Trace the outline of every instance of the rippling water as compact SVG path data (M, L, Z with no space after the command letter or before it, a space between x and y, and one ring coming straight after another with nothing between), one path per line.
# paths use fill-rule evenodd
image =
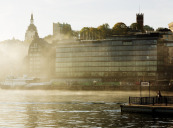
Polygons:
M128 102L128 96L139 96L139 92L131 92L123 91L125 92L113 91L52 91L38 91L30 90L26 91L22 90L21 91L13 90L0 90L0 127L26 128L45 128L43 127L52 128L56 127L63 128L70 128L74 127L85 128L114 128L118 127L127 128L150 127L154 128L163 127L169 127L173 126L173 118L171 117L154 116L150 115L121 113L120 108L120 104L124 104Z

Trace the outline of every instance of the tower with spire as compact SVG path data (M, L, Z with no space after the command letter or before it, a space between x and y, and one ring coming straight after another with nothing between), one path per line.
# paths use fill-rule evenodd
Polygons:
M139 0L139 13L136 14L136 18L137 28L139 31L144 32L144 27L143 29L144 23L144 14L142 13L140 13L141 11L140 5L140 1Z
M37 29L35 25L34 26L34 21L33 14L31 14L30 25L29 25L27 30L25 34L25 41L27 41L31 42L34 38L37 33L38 35L37 30Z
M142 32L145 30L143 29L144 23L144 14L143 13L139 13L137 14L136 15L136 21L138 29L139 30Z
M33 14L31 14L30 24L34 24Z

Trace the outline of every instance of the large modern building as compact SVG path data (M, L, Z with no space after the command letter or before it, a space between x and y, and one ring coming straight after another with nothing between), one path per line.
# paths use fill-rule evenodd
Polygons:
M95 78L102 79L102 81L119 81L138 82L142 80L145 81L149 81L154 82L158 80L166 79L167 75L164 69L164 65L166 62L166 56L168 55L167 51L167 47L161 42L158 34L143 34L139 35L119 36L115 36L108 40L94 41L77 41L67 43L63 43L59 42L56 47L56 78L76 78L91 79Z

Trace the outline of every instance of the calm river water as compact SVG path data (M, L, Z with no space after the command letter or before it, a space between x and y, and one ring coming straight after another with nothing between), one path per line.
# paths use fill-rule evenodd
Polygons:
M0 127L7 128L45 128L74 128L72 127L83 128L128 128L132 127L133 128L145 128L152 127L150 128L169 127L173 127L173 117L168 117L156 116L141 114L135 114L121 113L120 108L120 104L124 104L128 102L128 96L139 96L139 92L132 92L122 91L124 92L116 91L42 91L30 90L26 91L22 90L19 91L15 90L0 90Z

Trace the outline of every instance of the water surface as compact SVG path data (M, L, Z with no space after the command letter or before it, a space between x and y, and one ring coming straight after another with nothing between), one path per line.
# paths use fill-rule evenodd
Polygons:
M171 117L156 116L141 114L137 114L121 113L120 108L120 104L124 104L128 103L128 96L139 96L139 92L115 91L48 91L20 90L0 90L0 127L21 128L53 128L57 127L62 128L70 128L74 127L85 128L113 128L120 127L124 128L137 127L142 127L146 128L151 127L155 128L164 127L169 127L173 126L173 118ZM155 91L150 94L155 96ZM142 95L148 95L147 94Z

